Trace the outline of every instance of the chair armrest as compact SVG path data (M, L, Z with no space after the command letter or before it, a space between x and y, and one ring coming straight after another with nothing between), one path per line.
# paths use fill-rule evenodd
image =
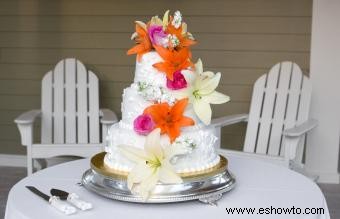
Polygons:
M232 115L216 118L211 120L211 126L218 127L222 127L230 125L241 122L246 122L248 119L248 114L235 114L237 115Z
M14 121L15 123L19 125L20 124L24 125L25 124L32 124L38 116L41 116L41 111L39 110L30 110L32 111L28 111L23 113L17 117Z
M306 133L316 127L318 123L317 120L313 119L310 119L305 122L295 127L288 129L283 132L283 135L287 137L298 137Z
M100 115L101 117L100 122L103 124L113 124L119 121L118 120L118 119L116 114L112 111L108 109L100 109Z
M27 146L31 146L33 142L33 124L35 120L38 116L41 116L41 111L39 110L32 110L27 112L26 112L17 117L14 121L17 125L20 133L21 139L21 144Z

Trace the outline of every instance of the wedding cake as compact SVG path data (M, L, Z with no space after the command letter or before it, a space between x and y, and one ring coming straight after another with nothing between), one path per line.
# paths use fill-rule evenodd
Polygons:
M182 183L181 176L193 174L207 170L220 163L220 157L215 150L217 140L215 128L211 124L212 111L209 104L221 104L229 101L229 97L216 91L221 74L203 70L203 65L200 59L194 64L192 58L190 47L196 43L192 34L187 31L187 25L183 22L181 13L177 11L171 16L167 10L162 19L156 16L146 23L136 21L136 31L131 38L137 44L127 52L128 55L137 54L134 82L130 86L124 89L121 108L122 118L120 122L115 124L110 128L107 139L106 154L104 160L104 164L113 171L127 175L129 188L134 192L138 193L147 198L157 183Z

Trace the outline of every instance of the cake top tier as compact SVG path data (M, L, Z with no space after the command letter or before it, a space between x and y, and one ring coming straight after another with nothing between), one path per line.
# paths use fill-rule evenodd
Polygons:
M210 104L221 104L229 101L229 97L216 91L215 92L220 80L221 74L208 71L203 71L203 65L200 59L194 64L192 61L190 47L197 43L190 32L187 31L187 25L183 21L181 13L177 10L173 15L169 15L169 11L166 11L162 19L157 16L152 17L147 23L136 21L136 32L132 34L131 39L135 41L136 45L126 52L128 55L137 54L136 74L134 83L139 84L138 91L141 94L157 91L162 94L164 93L175 98L175 101L151 101L149 106L144 109L143 114L134 119L134 128L137 133L146 134L156 128L160 128L162 134L167 134L172 142L181 135L181 131L182 127L195 125L195 121L191 118L183 114L188 107L192 108L199 119L206 125L210 125L212 114ZM153 98L157 100L161 98ZM159 78L157 74L161 75Z
M127 52L128 55L133 54L137 54L137 60L140 61L142 56L150 51L155 50L166 62L157 63L154 67L161 71L166 73L167 77L172 81L174 73L183 69L193 66L191 58L190 46L196 44L192 34L187 31L187 25L182 20L182 16L180 12L176 11L173 16L169 16L169 10L164 15L162 20L157 16L152 17L150 21L146 23L146 24L140 21L136 21L136 32L132 34L131 39L135 40L137 44Z

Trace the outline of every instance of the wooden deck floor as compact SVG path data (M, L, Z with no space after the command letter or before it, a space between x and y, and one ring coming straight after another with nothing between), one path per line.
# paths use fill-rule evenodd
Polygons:
M26 168L8 167L0 167L0 218L4 218L7 196L10 189L13 185L21 179L26 176ZM327 200L327 202L332 219L340 218L340 185L328 184L318 184L324 193Z

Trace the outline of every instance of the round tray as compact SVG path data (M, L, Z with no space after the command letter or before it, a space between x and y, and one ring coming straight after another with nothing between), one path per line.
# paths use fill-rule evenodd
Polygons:
M210 169L193 174L181 174L184 183L176 184L168 184L158 183L149 198L145 200L140 196L131 193L127 186L126 173L121 172L117 172L105 166L103 160L104 160L105 152L95 155L91 160L91 168L84 173L82 179L82 184L85 188L102 196L112 199L129 202L152 203L163 203L178 202L194 200L199 200L205 203L215 204L217 200L221 198L223 193L231 190L235 185L235 178L227 171L227 160L222 155L218 165Z

